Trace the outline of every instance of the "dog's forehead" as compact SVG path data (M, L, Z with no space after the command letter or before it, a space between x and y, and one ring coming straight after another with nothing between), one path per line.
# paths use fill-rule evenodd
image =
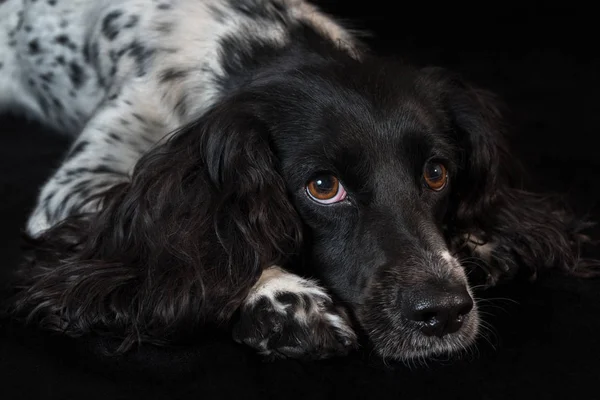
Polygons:
M429 133L434 132L439 128L439 122L434 114L421 102L417 99L408 95L400 95L393 99L386 99L387 104L370 102L366 98L364 103L345 104L341 103L324 111L314 110L314 114L310 113L295 134L299 136L294 148L294 153L320 155L336 159L357 153L385 158L386 154L393 155L401 148L412 145L415 140L426 140Z
M329 123L314 129L299 130L294 140L289 140L282 159L284 169L291 182L302 182L318 171L331 171L337 174L355 190L378 191L387 191L391 188L398 188L411 181L413 169L425 160L433 142L429 135L434 123L426 118L426 111L414 103L406 102L401 104L392 112L359 116L349 113L331 114L328 119Z
M279 118L286 121L282 133L276 135L275 141L285 164L294 169L301 165L308 170L320 169L349 170L377 169L379 164L394 164L405 154L420 146L426 147L432 133L440 130L442 122L435 107L427 101L430 96L424 96L417 84L417 76L413 74L400 79L389 74L377 74L373 78L366 75L318 79L318 85L304 87L298 90L305 94L303 102L289 105Z

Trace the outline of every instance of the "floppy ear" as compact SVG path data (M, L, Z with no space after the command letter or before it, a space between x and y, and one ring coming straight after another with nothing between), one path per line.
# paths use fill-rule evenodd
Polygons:
M46 328L76 336L91 332L117 334L124 340L119 350L125 350L140 340L159 342L179 338L173 335L191 335L199 325L227 323L265 267L284 262L300 243L300 222L287 196L284 183L276 168L276 161L270 148L268 127L258 119L249 103L234 99L217 106L194 124L176 133L163 144L153 149L140 160L129 183L112 188L103 197L103 210L97 214L71 217L33 241L33 255L19 272L19 287L13 302L14 312Z
M452 182L451 207L446 223L448 227L448 235L456 249L467 250L467 254L477 256L487 274L488 285L495 285L499 279L514 276L520 267L526 267L531 277L535 278L541 269L557 268L570 273L584 276L595 273L579 256L580 246L588 238L580 232L592 225L576 217L556 198L548 195L532 193L520 187L524 172L509 150L506 134L506 127L497 101L491 93L472 87L456 76L440 68L427 68L424 72L431 90L437 98L439 107L447 117L448 127L460 153L460 170Z

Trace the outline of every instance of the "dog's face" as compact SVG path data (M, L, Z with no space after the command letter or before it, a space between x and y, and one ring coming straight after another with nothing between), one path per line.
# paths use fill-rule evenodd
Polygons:
M535 274L540 267L558 267L568 271L576 270L584 223L560 207L511 185L507 170L513 159L505 147L501 118L488 95L469 86L447 72L437 69L415 69L370 59L356 60L315 36L311 52L301 47L287 51L262 45L250 52L240 51L230 54L234 60L217 80L224 95L196 121L151 150L139 160L129 182L115 186L105 193L99 213L70 217L44 234L31 268L25 269L17 309L50 329L77 336L97 329L125 336L121 350L141 339L162 342L175 336L193 336L197 325L230 323L265 269L278 264L295 273L294 267L306 266L342 304L349 308L381 356L397 359L421 358L463 349L476 339L480 319L459 253L483 259L488 281L494 284L500 276L513 274L519 264L530 267ZM478 251L475 242L486 243Z
M431 71L395 70L401 78L382 71L372 76L356 72L346 80L343 73L318 72L313 75L302 74L302 85L295 86L294 78L288 79L286 93L294 99L294 105L273 94L274 104L267 113L271 122L270 137L290 199L305 227L305 239L311 269L340 300L349 306L381 355L394 358L414 358L459 350L472 343L478 332L479 318L465 272L449 245L444 227L455 211L452 202L464 168L465 139L452 123L456 118L442 101L443 93L437 91L441 83L431 76Z

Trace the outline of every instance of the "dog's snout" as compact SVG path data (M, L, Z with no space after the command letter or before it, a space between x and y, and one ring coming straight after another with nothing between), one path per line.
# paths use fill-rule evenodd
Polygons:
M402 297L402 311L405 318L418 323L422 333L428 336L436 336L440 337L458 331L461 327L465 318L473 308L473 301L465 287L461 286L450 290L432 289L409 293L405 293Z

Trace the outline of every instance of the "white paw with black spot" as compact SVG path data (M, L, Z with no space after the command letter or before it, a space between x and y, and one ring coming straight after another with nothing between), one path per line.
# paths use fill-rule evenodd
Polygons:
M320 359L345 355L356 347L357 339L344 309L335 306L325 291L313 282L306 280L277 268L272 268L265 272L241 308L240 317L234 326L233 335L235 340L256 349L260 354L269 358L297 358Z

